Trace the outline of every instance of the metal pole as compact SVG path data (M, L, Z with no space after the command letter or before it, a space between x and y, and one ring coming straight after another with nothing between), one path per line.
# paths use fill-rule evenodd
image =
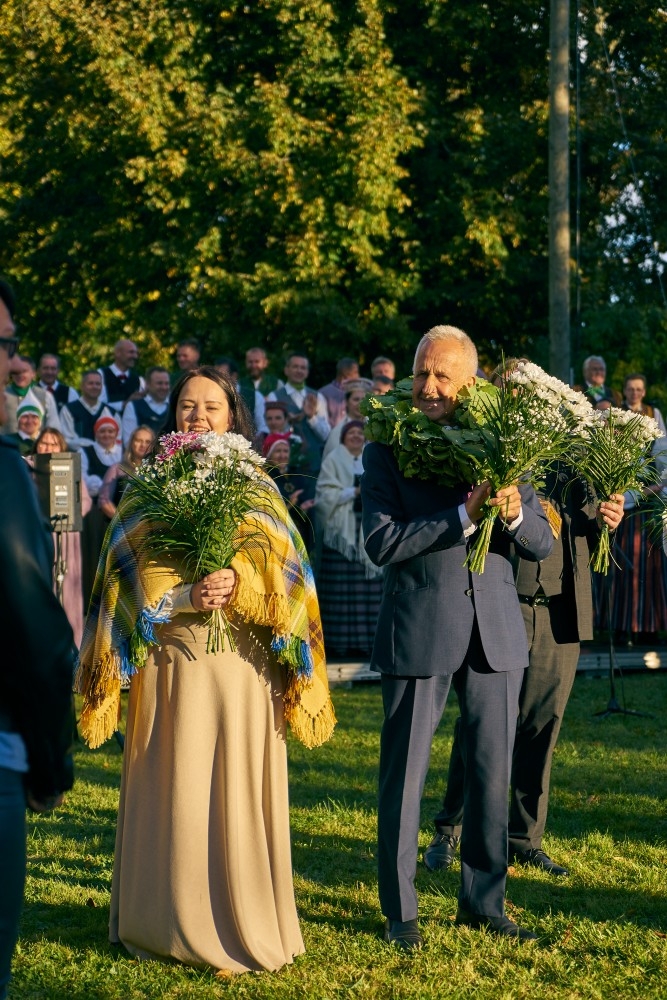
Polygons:
M551 0L550 21L550 80L549 113L549 325L550 350L549 365L551 373L565 381L569 380L571 364L570 329L570 219L569 196L569 0Z

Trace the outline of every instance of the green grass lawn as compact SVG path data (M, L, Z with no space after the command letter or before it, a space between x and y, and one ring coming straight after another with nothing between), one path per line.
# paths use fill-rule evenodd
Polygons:
M431 875L420 865L418 884L425 949L408 957L384 945L380 938L381 920L376 895L375 838L375 795L381 710L379 684L334 691L339 724L333 741L313 752L290 740L291 817L296 895L307 952L279 973L247 974L226 979L174 964L138 961L107 943L107 924L121 755L114 741L94 753L82 747L77 754L77 784L58 814L32 820L28 843L29 867L24 914L10 997L79 1000L98 998L354 998L590 998L667 998L667 674L633 676L624 682L627 706L653 714L652 718L614 716L600 722L592 714L608 704L606 681L577 678L554 764L550 816L544 848L572 871L570 879L556 880L531 869L510 870L507 909L511 916L540 935L539 944L523 946L453 925L460 868ZM430 817L437 811L456 711L452 702L436 736L422 811L421 848L431 840Z

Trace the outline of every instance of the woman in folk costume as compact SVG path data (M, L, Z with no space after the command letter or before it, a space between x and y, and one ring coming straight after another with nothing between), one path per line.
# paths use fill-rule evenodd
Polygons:
M183 581L177 559L154 555L157 527L133 507L133 489L126 492L111 526L100 565L80 657L78 685L85 698L80 730L91 746L99 746L115 729L122 674L131 674L131 679L111 901L110 936L139 958L171 957L187 964L237 972L278 969L304 951L292 888L285 722L305 745L316 747L331 736L335 720L328 689L317 600L305 550L277 491L262 471L270 508L247 515L236 531L242 542L229 568L213 571L193 584ZM252 421L229 379L214 369L206 367L188 372L173 389L166 431L225 434L229 429L250 439ZM234 644L225 643L221 652L209 652L208 621L221 609L234 630ZM137 650L143 645L145 664L137 668ZM151 535L151 555L143 542Z
M383 591L383 570L373 565L366 554L361 531L361 506L359 482L363 471L362 454L365 444L364 423L360 420L353 420L342 426L341 442L324 458L317 483L315 505L316 521L322 544L317 577L326 649L329 655L369 655L372 648Z

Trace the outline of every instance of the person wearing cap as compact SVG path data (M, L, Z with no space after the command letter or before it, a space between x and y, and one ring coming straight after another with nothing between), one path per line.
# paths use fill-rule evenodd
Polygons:
M315 494L315 514L318 539L321 544L321 557L318 564L317 581L325 644L328 655L337 656L356 655L368 657L371 651L381 603L384 571L373 564L366 553L361 532L360 480L363 472L362 453L366 444L363 420L352 420L342 425L341 441L323 460Z
M270 433L263 442L262 451L267 463L267 469L284 499L292 505L290 512L308 551L312 550L314 539L314 532L310 517L307 513L314 506L315 478L300 471L299 460L301 454L297 453L297 463L292 462L293 450L292 435L287 431L279 433Z
M360 410L360 404L367 395L373 391L373 384L371 380L363 378L354 378L344 381L342 385L344 391L345 407L344 419L333 428L324 446L323 457L327 456L341 441L341 432L348 422L352 420L366 422Z
M4 435L16 444L21 455L25 457L32 453L35 442L41 432L44 416L44 410L36 396L30 391L19 404L16 411L17 429L16 433Z
M84 607L87 608L89 598L92 591L105 533L109 522L99 505L98 499L105 475L109 468L122 460L122 447L119 441L120 423L114 416L104 415L97 419L93 427L94 439L93 443L80 449L82 478L93 501L92 508L83 519L82 542L82 580L84 599Z

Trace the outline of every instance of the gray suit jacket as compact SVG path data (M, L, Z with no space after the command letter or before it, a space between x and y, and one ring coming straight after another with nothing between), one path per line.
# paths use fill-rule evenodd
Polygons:
M524 559L544 559L550 553L554 537L532 488L522 486L523 520L514 537L496 523L483 575L471 573L464 564L467 547L458 511L470 488L465 484L453 489L438 486L435 482L404 478L389 447L371 442L364 451L365 474L362 478L363 524L366 551L375 564L387 567L382 601L371 664L376 671L401 676L430 676L451 674L461 666L468 648L475 618L489 666L497 672L525 668L528 664L528 647L510 559L511 543Z

